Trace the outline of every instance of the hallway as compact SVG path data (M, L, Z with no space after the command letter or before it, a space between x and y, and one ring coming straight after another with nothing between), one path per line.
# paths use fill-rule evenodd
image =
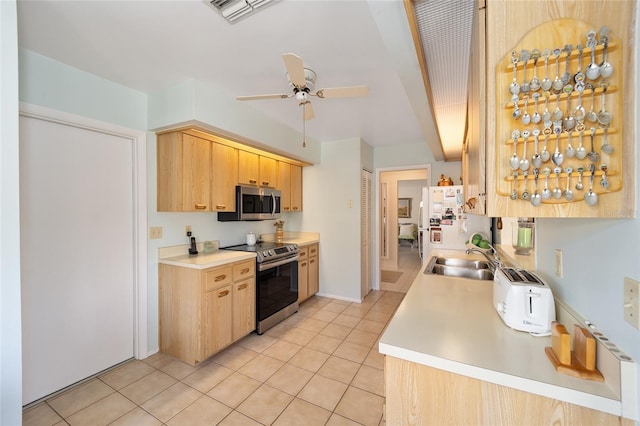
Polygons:
M418 253L418 249L415 247L413 248L405 244L401 244L398 248L398 271L403 273L395 282L386 282L381 280L380 286L380 290L393 291L406 293L414 280L417 274L421 271L422 261Z

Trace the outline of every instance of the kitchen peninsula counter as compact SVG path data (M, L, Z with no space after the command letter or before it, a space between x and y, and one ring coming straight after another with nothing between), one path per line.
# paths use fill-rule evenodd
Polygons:
M449 373L517 390L619 416L623 413L621 398L615 384L584 380L556 372L545 353L545 346L551 346L551 337L536 337L507 327L496 313L492 303L493 281L480 281L435 275L425 275L420 271L389 324L379 343L379 352L393 358ZM402 379L394 376L395 382L387 382L387 407L392 409L393 403L388 399L401 398L398 394L424 391L411 376L408 384L397 383ZM439 250L429 254L463 258L483 258L474 254L468 256L462 251ZM456 411L459 407L450 407L449 412ZM395 424L392 419L387 418L387 424ZM402 372L406 372L407 366L403 364Z

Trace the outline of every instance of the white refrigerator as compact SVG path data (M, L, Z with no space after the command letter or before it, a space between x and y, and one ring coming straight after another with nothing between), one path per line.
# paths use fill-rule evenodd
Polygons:
M430 251L435 248L444 249L462 250L466 248L465 243L474 232L481 232L489 238L491 237L491 222L489 217L468 214L464 212L464 198L462 185L455 186L422 187L422 200L420 204L419 231L420 252L424 263L428 260Z

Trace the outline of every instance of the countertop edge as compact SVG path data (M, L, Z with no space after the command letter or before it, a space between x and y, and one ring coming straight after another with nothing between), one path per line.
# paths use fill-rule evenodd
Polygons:
M559 400L612 414L618 416L622 416L622 405L621 401L595 395L589 393L541 382L487 369L405 349L400 347L380 342L379 347L379 352L389 356L456 374L515 389L545 397Z
M229 251L219 251L219 252L208 254L201 254L194 256L188 256L186 255L161 259L157 259L159 264L163 264L194 269L207 269L212 267L221 266L230 263L244 260L255 259L256 255L253 253Z

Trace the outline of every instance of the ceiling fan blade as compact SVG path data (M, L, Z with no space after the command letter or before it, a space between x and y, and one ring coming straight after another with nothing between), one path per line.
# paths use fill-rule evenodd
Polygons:
M304 66L302 58L292 53L287 53L282 55L289 78L291 82L294 86L298 88L302 88L306 86L306 82L305 75Z
M294 95L278 94L267 94L263 95L238 96L236 99L241 101L252 100L275 99L285 99L293 96Z
M310 120L314 118L315 117L312 105L309 101L304 101L299 104L304 107L304 120Z
M343 87L327 88L321 89L316 92L316 96L323 98L330 98L353 97L359 97L368 95L370 89L366 86L350 86L348 87Z

